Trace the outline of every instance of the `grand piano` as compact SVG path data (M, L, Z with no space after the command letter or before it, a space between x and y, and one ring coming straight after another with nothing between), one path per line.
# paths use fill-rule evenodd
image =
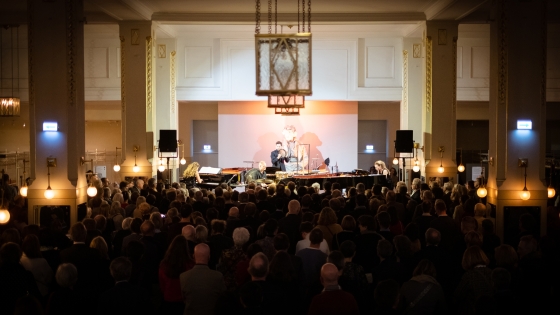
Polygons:
M314 183L316 182L320 184L320 189L323 189L325 182L336 183L334 182L340 183L342 188L354 187L359 183L363 183L367 189L371 189L376 184L383 186L387 186L387 180L385 175L377 174L358 174L354 173L328 174L323 174L320 173L316 174L295 175L280 180L280 182L286 184L291 181L295 183L297 187L304 186L310 187Z
M200 168L202 172L199 173L199 175L204 182L197 184L198 187L208 189L214 189L222 183L226 183L229 185L235 185L240 183L240 174L245 169L239 168L227 168L219 169L215 172L209 173L204 172L204 168ZM188 180L183 178L180 182L187 182Z

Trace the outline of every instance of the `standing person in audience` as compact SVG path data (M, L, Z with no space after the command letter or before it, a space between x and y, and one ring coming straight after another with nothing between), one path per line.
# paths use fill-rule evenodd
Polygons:
M339 274L337 267L333 264L327 263L321 267L320 274L321 283L324 288L322 292L314 297L311 303L308 314L311 315L359 315L360 313L357 303L353 295L342 290L338 284Z
M425 259L420 261L414 271L411 279L403 284L400 290L399 310L406 314L426 314L442 315L447 314L447 306L443 290L441 286L436 279L436 268L429 260Z
M355 239L354 241L356 245L356 255L352 261L362 266L367 274L371 274L374 267L379 264L379 258L376 251L378 241L385 239L379 233L375 232L375 219L369 215L363 215L358 219L360 234Z
M321 230L315 227L309 234L310 246L296 253L296 255L302 259L303 267L303 276L301 290L304 297L310 297L314 295L316 289L319 284L319 278L321 266L326 262L327 256L325 253L320 250L320 245L323 240L323 234Z
M151 315L153 311L150 301L150 296L148 292L142 288L129 283L132 272L132 264L126 257L118 257L111 262L110 268L110 272L115 282L115 286L102 294L97 304L97 315L120 315L124 314L147 315Z
M224 278L225 284L228 290L232 291L237 288L235 273L238 263L246 259L247 258L245 252L243 248L245 244L249 241L250 237L249 231L243 227L241 228L236 228L233 232L233 241L234 245L232 248L228 249L222 251L221 257L217 266L217 270L221 272Z
M357 227L356 225L356 221L353 216L349 215L345 215L342 220L341 225L343 230L335 235L332 242L332 250L339 250L340 246L344 241L349 240L353 241L356 236L355 232Z
M290 247L288 251L291 254L295 254L296 245L299 240L299 227L301 223L300 206L300 202L296 200L291 200L288 204L288 214L283 218L278 221L279 233L284 233L288 236L290 243Z
M295 300L288 301L288 296L287 292L277 285L276 281L271 281L269 276L269 261L265 253L259 252L252 257L249 262L248 272L251 277L251 282L255 282L261 287L263 296L262 307L265 314L289 314L295 312L295 307L293 307Z
M80 312L84 302L80 298L80 297L74 290L74 285L76 284L78 277L78 273L76 268L73 264L67 263L63 263L58 266L55 277L59 288L51 294L45 309L45 315L72 315Z
M493 289L491 283L491 269L487 267L489 260L479 246L472 246L465 250L462 262L462 266L465 271L460 282L455 291L454 305L458 314L475 314L475 302L482 296L493 296Z
M305 221L300 224L299 232L300 230L302 240L298 241L296 245L296 254L303 249L308 248L310 245L310 241L309 239L310 233L313 229L313 225L311 222ZM327 243L323 238L323 240L320 245L320 250L327 255L328 255L330 251Z
M195 266L191 270L181 273L180 280L182 293L185 304L184 314L207 315L213 315L216 303L221 295L226 291L226 287L224 283L223 276L220 272L209 269L208 265L210 258L210 248L205 244L202 243L195 246L194 253Z
M49 291L53 277L53 272L46 259L41 255L39 238L35 234L30 234L24 237L22 244L22 248L23 254L20 261L21 265L33 274L39 290L44 301L48 297Z
M225 236L224 233L226 229L226 221L215 219L211 221L211 225L212 235L208 239L208 244L211 250L211 260L209 264L210 268L215 270L218 262L221 256L223 251L229 249L235 245L231 237Z
M338 221L335 211L331 207L326 207L321 210L319 217L316 228L321 230L325 240L328 245L330 250L332 250L332 240L335 234L339 233L343 230L341 226L337 223Z
M161 311L163 314L178 315L183 314L185 306L182 295L180 281L179 277L181 273L188 271L194 267L194 262L191 258L187 241L181 234L175 237L167 250L165 255L159 266L159 284L163 297L163 301Z
M460 241L461 236L460 231L457 225L455 220L448 216L445 203L443 200L439 199L435 201L435 210L438 217L430 222L430 227L437 229L441 234L441 241L440 245L443 249L448 250L452 249L456 242Z

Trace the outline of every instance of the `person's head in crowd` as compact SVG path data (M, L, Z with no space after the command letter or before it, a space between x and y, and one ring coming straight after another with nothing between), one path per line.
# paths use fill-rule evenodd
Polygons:
M232 218L238 218L239 216L239 209L236 207L231 207L228 213L228 216Z
M346 260L351 260L355 256L356 250L356 245L353 241L349 240L346 240L340 244L339 250L343 255Z
M280 251L275 254L269 265L269 272L267 277L267 281L270 280L281 283L284 282L291 282L298 279L297 273L291 261L291 257L288 253L284 251Z
M368 202L367 198L365 194L358 194L359 195L356 195L355 203L356 201L356 206L365 207L368 203Z
M391 223L391 215L387 212L384 211L377 214L377 220L379 224L380 228L380 229L385 230L389 229L389 227Z
M268 210L263 210L259 213L258 218L258 220L262 223L266 222L269 218L270 220L270 214Z
M143 256L145 251L145 247L143 243L137 240L133 240L128 243L128 244L124 250L125 254L123 254L133 262L139 262L140 260Z
M126 281L130 280L132 273L132 262L127 258L122 256L117 258L116 258L111 262L110 267L110 271L111 275L115 281L115 282Z
M182 219L187 219L192 215L193 211L192 205L187 203L188 204L185 204L181 205L180 209L178 208L179 211Z
M262 306L263 300L263 290L260 284L250 281L241 286L239 290L239 295L240 301L242 305L245 309L258 309Z
M243 227L238 227L240 228L236 228L233 232L233 241L235 246L239 248L241 248L248 242L250 238L250 234L248 230L247 229Z
M97 250L99 253L102 259L109 259L108 251L108 247L106 241L100 236L95 236L97 237L93 238L90 244L90 247Z
M484 217L486 214L486 206L482 203L477 203L476 205L475 203L474 214L477 217Z
M309 221L303 221L300 225L299 230L302 236L302 239L305 239L309 233L313 230L313 224Z
M195 242L198 243L206 243L206 242L208 238L208 229L203 225L198 225L195 229Z
M226 221L222 220L215 219L211 221L211 230L212 235L223 234L226 228Z
M479 246L471 246L465 250L462 260L462 266L464 270L470 270L480 265L488 266L489 262L488 258Z
M323 233L319 228L315 228L309 233L310 247L314 247L318 248L323 241Z
M514 248L510 245L506 244L502 244L494 249L494 258L496 262L496 267L501 267L510 270L515 267L516 267L519 259L518 255Z
M300 204L298 200L292 199L288 204L288 213L291 214L298 214L300 210Z
M517 253L518 253L520 259L523 259L524 257L537 251L537 241L533 236L529 235L524 235L526 236L522 236L519 242Z
M346 231L352 231L352 232L356 230L356 221L353 216L349 215L345 215L342 220L341 223L341 227Z
M327 263L330 263L336 266L341 275L343 269L345 265L345 258L341 251L336 250L332 251L331 251L327 257Z
M412 244L410 240L407 236L403 235L396 235L393 239L393 243L395 251L396 256L401 258L408 257L412 257L413 255L412 248Z
M366 231L374 231L375 229L375 219L370 215L361 215L358 219L359 226L360 230L362 233Z
M302 222L312 222L314 218L314 213L310 211L307 211L303 213L302 218Z
M333 209L329 207L324 207L321 211L319 216L318 225L328 226L337 223L337 218L336 214Z
M399 298L399 286L398 282L392 279L383 280L378 283L374 291L374 299L378 309L384 310L388 310L396 308Z
M422 202L431 202L434 198L434 196L432 192L428 189L429 190L422 190L422 193L421 198Z
M136 200L136 204L135 202L136 208L140 208L139 207L142 203L146 203L146 198L143 196L139 196Z
M252 281L265 281L268 274L269 268L269 262L267 257L263 252L259 252L252 256L249 263L248 272L251 275Z
M25 236L24 240L23 240L21 248L26 257L30 259L39 258L43 257L42 256L40 248L41 247L39 239L35 234L30 234L26 236Z
M210 249L208 245L204 243L200 243L195 246L194 251L194 259L196 264L207 265L209 261L210 257Z
M494 269L493 270L491 274L491 282L494 289L495 290L499 292L505 290L510 289L511 281L511 275L509 271L507 269L498 267Z
M123 230L130 230L132 221L133 221L133 218L129 217L123 219L121 226Z
M377 242L377 254L378 256L382 261L389 258L393 255L393 244L387 240L384 239Z
M426 259L422 259L417 265L414 270L413 273L413 277L424 275L431 276L429 277L436 278L437 274L437 271L434 265L430 260Z
M182 233L181 233L186 239L191 241L195 241L195 236L196 232L194 226L190 225L185 225L182 229Z
M73 225L70 230L70 235L73 241L76 242L81 242L81 243L85 242L85 241L87 237L87 231L85 225L80 222L78 222Z
M149 220L153 223L155 230L156 234L162 228L163 224L163 220L161 216L161 213L157 212L154 212L150 214Z
M333 199L334 198L337 198L341 196L342 196L341 190L337 189L334 189L333 187L331 195Z
M418 226L416 223L412 222L408 224L407 225L404 230L404 235L408 237L409 240L413 243L419 240L419 235L420 231Z
M246 204L244 210L245 216L248 217L254 218L254 217L257 212L257 207L255 203L250 202Z
M0 266L16 265L20 263L20 260L22 256L22 251L19 245L12 242L8 242L3 244L0 248Z
M274 247L276 251L287 251L289 247L290 243L290 241L288 237L285 233L279 233L274 236L274 237L273 241Z
M0 246L3 244L10 242L18 244L21 244L21 238L20 234L18 230L14 228L9 228L4 231L0 237Z
M338 198L336 198L332 197L329 201L328 199L328 207L329 207L335 211L335 212L340 210L341 206L339 201Z
M428 228L425 233L426 245L427 246L438 246L441 241L441 234L437 229L433 228Z
M187 264L192 260L189 249L189 245L185 237L177 235L172 241L167 250L161 263L164 267L165 272L168 277L175 279L179 278L180 273L184 272Z
M494 224L492 220L488 219L484 219L481 223L481 232L483 235L486 234L493 234L494 232Z
M477 230L477 226L478 224L475 218L470 216L464 216L461 220L460 229L461 227L461 233L465 235L472 231L476 231Z
M94 217L95 229L99 230L101 232L105 231L106 226L107 224L107 220L105 216L101 215L98 215Z
M152 221L148 220L146 220L141 224L140 231L143 236L148 236L150 237L155 235L155 227Z
M467 247L476 246L482 247L482 240L477 232L473 231L470 231L465 235L464 240Z
M441 200L442 199L437 199L435 202L434 208L438 216L447 215L447 211L445 201Z
M320 275L320 281L324 288L336 286L338 286L339 271L336 265L335 264L326 262L321 268Z
M267 220L264 225L264 230L265 236L273 237L277 232L278 228L278 221L275 219L271 218Z
M57 283L61 288L65 288L72 289L76 283L78 279L78 274L77 269L74 264L68 263L63 263L58 266L55 277Z

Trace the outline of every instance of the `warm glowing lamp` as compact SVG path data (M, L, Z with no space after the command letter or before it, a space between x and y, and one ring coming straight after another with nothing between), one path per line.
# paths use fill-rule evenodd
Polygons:
M119 166L121 165L116 164L113 166L113 170L116 172L119 172L121 167Z
M133 170L133 172L138 173L140 171L140 167L136 165L134 165Z
M548 198L552 198L554 197L556 193L555 194L555 190L554 188L550 186L550 187L547 188Z
M526 172L528 164L528 159L519 159L519 164L518 162L519 167L523 167L524 169L524 187L522 191L520 193L520 198L523 200L529 200L531 195L526 186L526 182L527 172Z
M420 166L418 165L414 165L412 169L413 169L414 172L419 172L420 168Z
M185 165L186 164L186 160L183 156L183 158L181 158L180 163L181 165Z
M48 175L47 173L48 179L48 186L44 193L44 197L47 199L51 199L53 198L55 194L51 187L50 186L50 169L51 165L52 167L56 166L56 159L51 158L47 158L47 165Z
M47 189L46 189L44 193L44 197L47 199L52 199L54 196L54 191L51 189L50 184Z
M137 167L137 162L136 160L137 156L136 152L140 149L136 146L134 146L133 149L135 157L135 164L133 168L133 172L138 173L140 171L140 167L138 165Z
M393 162L394 165L396 165L400 162L398 162L398 158L395 157L392 162Z
M440 167L438 167L438 173L443 173L444 172L444 168L440 163Z
M4 204L4 191L2 188L2 196L0 208L0 224L6 224L10 219L10 214L8 210L6 208Z
M121 148L116 147L116 151L115 166L114 164L113 169L115 172L119 172L120 170L120 166L118 162L118 150Z
M520 198L523 200L529 200L531 195L529 191L528 191L526 187L523 187L525 188L521 191L520 195Z
M438 168L438 173L443 173L445 169L444 168L442 164L443 160L443 152L445 151L445 147L444 146L440 146L438 149L438 150L440 153L440 166Z
M163 172L165 170L165 166L162 164L161 163L158 167L158 171Z
M465 166L461 163L458 167L458 171L460 172L464 172L465 170Z
M87 190L87 195L90 197L95 197L97 194L97 188L92 185L90 185Z
M482 186L478 188L477 193L478 197L483 198L487 196L487 189L483 186Z
M27 197L28 188L24 183L24 187L23 185L20 189L20 195L24 197Z

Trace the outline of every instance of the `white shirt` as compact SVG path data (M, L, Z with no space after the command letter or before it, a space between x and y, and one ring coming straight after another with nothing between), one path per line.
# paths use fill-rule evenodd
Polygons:
M303 249L308 248L310 247L309 232L304 239L299 241L296 246L296 253ZM322 244L321 242L320 247L319 249L326 254L329 255L330 252L329 249L327 242L323 239Z

